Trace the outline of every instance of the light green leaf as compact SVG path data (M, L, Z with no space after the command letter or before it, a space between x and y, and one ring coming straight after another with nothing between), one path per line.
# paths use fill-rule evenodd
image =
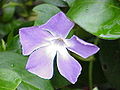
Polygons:
M39 89L25 82L22 82L17 89L18 90L39 90Z
M13 37L12 35L9 34L13 34L12 33L8 34L10 35L9 37L10 37L8 40L7 44L6 51L10 51L14 52L21 53L21 47L19 37L18 35L17 35Z
M34 25L39 25L43 24L51 17L60 11L60 9L55 6L47 4L42 4L40 5L39 5L33 8L33 12L34 10L37 14L38 15L37 20L36 20Z
M118 2L115 0L100 0L102 1L98 0L76 0L74 3L74 4L70 9L67 14L70 19L71 19L80 26L87 31L91 33L92 33L92 34L104 39L116 39L120 38L120 6L120 2Z
M19 75L15 72L11 70L7 69L0 68L0 90L15 90L20 83L21 83L21 79Z
M49 4L55 5L60 7L64 7L67 6L65 2L62 0L40 0Z
M30 73L25 69L25 65L27 61L27 57L22 57L24 56L15 53L9 52L0 52L0 69L5 68L10 69L8 70L13 70L15 72L21 77L22 81L22 86L21 84L18 88L20 89L18 90L26 90L26 87L30 87L28 86L36 88L35 90L53 90L52 86L51 85L49 80L42 79L39 77Z
M72 6L75 1L76 0L62 0L66 2L67 2L70 7Z

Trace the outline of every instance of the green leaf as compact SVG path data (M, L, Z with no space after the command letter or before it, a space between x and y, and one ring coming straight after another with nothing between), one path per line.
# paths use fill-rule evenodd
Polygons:
M0 38L2 38L10 32L12 31L17 32L20 26L22 26L23 23L25 27L25 25L28 26L28 25L21 20L13 20L15 19L11 20L12 21L7 23L3 24L5 23L0 23Z
M34 10L38 15L37 20L36 20L34 25L39 25L43 24L51 17L60 11L60 9L55 6L47 4L43 4L39 5L33 8L33 12Z
M92 34L104 39L116 39L120 38L120 6L120 2L118 2L115 0L100 0L102 1L98 0L76 0L74 3L74 4L70 9L67 14L70 19L72 20L84 29Z
M2 44L0 40L0 52L3 51Z
M1 68L6 68L10 70L13 70L15 72L21 77L22 81L22 86L21 84L18 88L20 89L18 90L26 90L26 87L30 87L28 86L36 88L38 88L34 90L53 90L52 86L51 85L49 80L42 79L39 77L35 75L30 73L26 70L25 69L25 65L27 61L27 57L22 57L24 56L15 53L9 52L0 52L0 68L3 69ZM24 83L24 87L23 85Z
M21 79L19 75L15 72L11 70L7 69L3 68L5 69L1 68L0 69L0 90L15 90L17 86L21 83Z
M2 20L5 21L5 22L10 20L10 18L11 20L13 16L15 11L15 6L11 6L3 8L3 15Z
M20 53L21 53L21 47L19 37L18 35L17 35L13 37L11 36L12 37L8 40L7 45L7 46L6 50L9 51ZM9 37L10 37L10 36L9 35Z
M25 82L22 82L17 89L18 90L39 90L39 89Z
M0 23L0 39L4 37L5 35L9 33L11 29L10 30L10 25L8 24L5 25L4 23Z
M1 41L1 46L4 52L6 49L6 44L4 40L2 38Z
M63 1L65 0L40 0L49 4L55 5L60 7L64 7L67 6L65 2Z
M120 90L120 75L119 77L120 73L120 40L109 41L105 40L101 40L100 45L101 50L100 51L100 60L102 67L102 68L107 79L111 85L112 86L115 88L117 89L115 90Z
M76 0L65 0L63 1L67 2L70 7L72 6L75 1Z

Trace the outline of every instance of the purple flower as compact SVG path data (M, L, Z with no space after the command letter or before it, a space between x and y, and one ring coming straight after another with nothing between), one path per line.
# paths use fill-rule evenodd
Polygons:
M70 39L66 39L66 37L75 24L69 20L65 15L63 12L60 12L48 20L45 24L38 26L29 27L25 28L21 28L19 32L20 37L20 41L22 45L22 50L24 55L30 55L26 66L26 69L30 72L37 75L42 78L47 79L48 79L52 78L53 74L53 64L55 56L57 56L57 66L60 73L60 74L72 83L74 84L77 80L78 77L81 73L82 68L80 64L71 56L69 54L67 50L69 50L79 55L84 58L86 58L96 53L99 49L98 47L92 44L86 42L80 39L76 36L74 36Z

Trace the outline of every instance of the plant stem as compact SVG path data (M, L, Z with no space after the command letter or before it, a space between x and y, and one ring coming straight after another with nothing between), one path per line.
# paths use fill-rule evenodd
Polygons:
M93 70L93 66L94 60L93 60L89 62L89 89L92 90L93 86L93 77L92 79L93 74L92 76ZM99 38L96 38L94 42L95 45L97 45L99 41ZM95 58L94 57L94 59L95 59Z
M89 64L89 89L92 90L93 86L93 81L92 77L93 65L93 61L90 61Z

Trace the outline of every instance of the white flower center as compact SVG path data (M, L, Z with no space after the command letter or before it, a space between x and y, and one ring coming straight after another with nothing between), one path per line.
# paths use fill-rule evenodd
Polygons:
M59 46L61 46L65 45L65 43L63 39L59 38L54 40L53 39L53 44L55 44Z
M65 39L60 38L56 38L56 39L51 40L51 49L53 49L57 51L62 50L60 49L67 46L65 43Z

